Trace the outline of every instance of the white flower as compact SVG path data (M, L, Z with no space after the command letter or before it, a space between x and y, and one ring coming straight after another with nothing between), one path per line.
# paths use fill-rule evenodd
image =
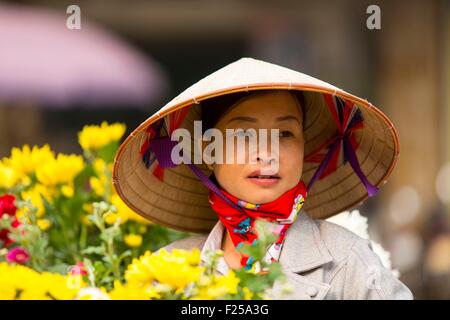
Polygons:
M356 234L362 238L369 240L371 244L373 252L378 255L383 265L387 268L391 270L396 277L400 275L398 270L392 268L390 257L390 253L384 249L381 245L371 240L370 240L368 230L368 219L360 214L359 210L352 210L351 212L345 211L332 217L327 219L327 221L337 224L351 231Z
M98 288L94 287L90 287L86 288L83 288L79 290L77 295L76 300L110 300L110 298L105 292Z
M362 238L367 239L369 238L368 231L368 219L365 217L360 215L359 210L355 210L351 211L345 211L330 218L326 220L344 227L353 232Z
M380 244L373 241L371 241L372 248L375 253L379 256L384 266L392 271L394 275L398 278L400 275L399 271L396 269L392 269L392 266L390 258L390 252L384 249Z

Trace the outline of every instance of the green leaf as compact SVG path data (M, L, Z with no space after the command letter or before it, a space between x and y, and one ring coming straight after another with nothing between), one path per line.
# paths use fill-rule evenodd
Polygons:
M68 274L67 273L70 268L70 265L64 263L61 263L57 264L48 266L47 270L46 271L54 273L64 274Z
M91 254L104 255L106 252L105 246L103 245L99 246L90 246L80 252L83 254L87 254L87 255Z
M99 157L103 159L106 163L110 163L113 162L114 158L115 155L119 145L119 142L117 141L113 141L111 142L100 149L99 149L97 153Z

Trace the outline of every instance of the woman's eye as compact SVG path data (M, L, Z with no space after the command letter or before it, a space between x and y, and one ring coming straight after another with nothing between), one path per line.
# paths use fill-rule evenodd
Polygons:
M284 131L280 131L280 137L289 137L293 136L293 133L291 131L283 130Z

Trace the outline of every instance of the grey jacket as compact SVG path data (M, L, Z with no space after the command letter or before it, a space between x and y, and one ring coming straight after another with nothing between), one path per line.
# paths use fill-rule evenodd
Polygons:
M326 299L414 299L411 291L400 281L395 277L391 271L383 266L381 260L373 251L369 241L360 237L348 230L331 222L311 219L304 211L288 230L280 258L280 264L293 290L288 294L281 296L282 284L277 281L270 296L275 299L313 299L317 300ZM174 248L185 249L202 248L208 235L191 236L174 242L163 248L169 251Z

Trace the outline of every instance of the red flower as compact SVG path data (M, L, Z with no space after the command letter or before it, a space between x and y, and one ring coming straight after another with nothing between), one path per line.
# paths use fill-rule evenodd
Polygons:
M17 208L14 203L15 199L14 195L11 195L7 194L1 197L0 198L0 218L4 215L2 214L7 214L11 216L15 216Z
M70 272L71 275L87 275L87 270L86 270L84 265L83 262L78 262L75 266L71 267Z
M12 195L7 194L1 197L0 198L0 219L4 216L2 215L7 215L11 217L15 217L17 209L14 202L15 202L15 197ZM9 231L5 229L1 230L0 228L0 240L3 244L3 248L11 244L12 240L8 237ZM18 220L14 219L12 223L12 228L17 228L20 224Z
M28 253L24 248L17 247L8 251L7 255L6 256L7 261L10 262L21 264L22 264L26 263L29 259L30 257Z

